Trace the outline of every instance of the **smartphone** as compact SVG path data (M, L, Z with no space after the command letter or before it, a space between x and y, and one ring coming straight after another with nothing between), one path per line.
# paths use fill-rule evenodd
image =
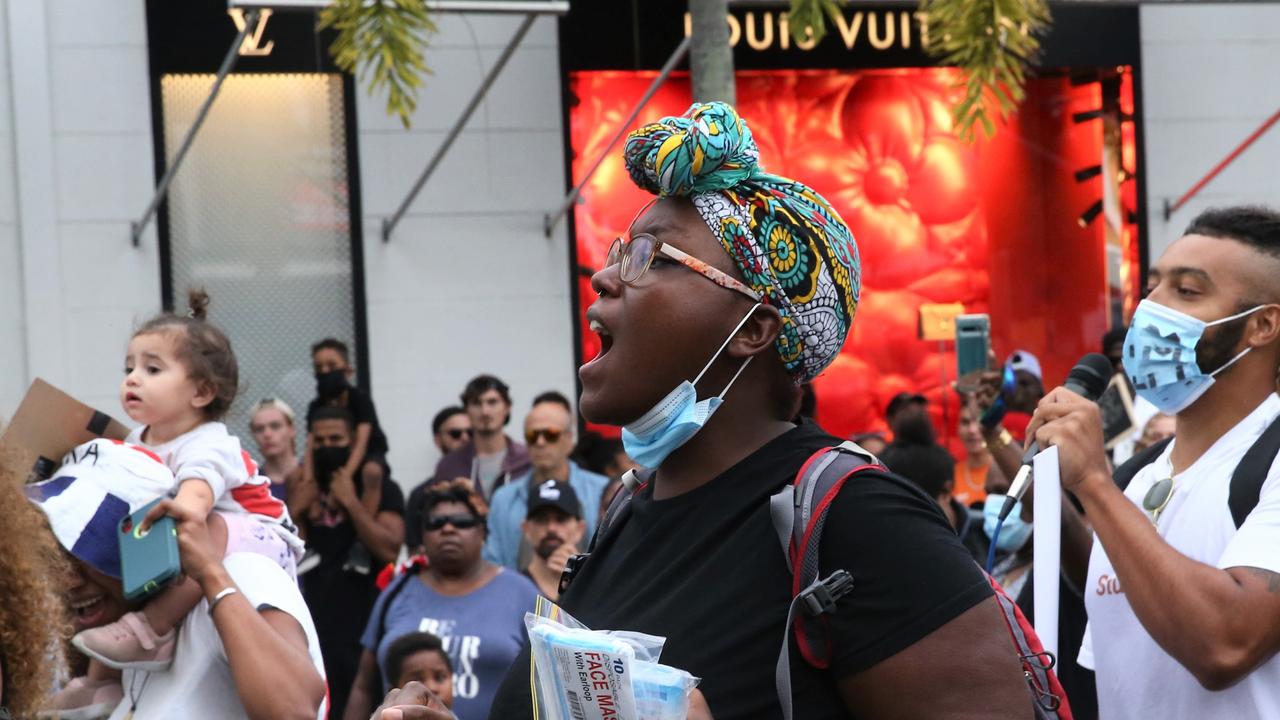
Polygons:
M990 323L989 316L985 314L967 314L958 316L955 320L955 334L958 377L963 377L970 374L987 369L990 350Z
M157 593L168 583L180 574L181 568L176 532L176 523L172 517L166 516L154 523L147 533L141 532L140 526L144 517L160 500L158 499L121 520L118 529L118 541L121 559L124 597L129 600L141 599Z

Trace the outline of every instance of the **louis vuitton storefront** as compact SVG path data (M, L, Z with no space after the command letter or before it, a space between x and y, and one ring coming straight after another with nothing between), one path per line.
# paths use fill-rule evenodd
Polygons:
M883 428L884 404L899 391L923 392L931 399L937 427L949 429L956 416L955 394L944 390L956 372L953 349L919 339L921 305L960 302L966 312L990 313L996 353L1025 348L1041 357L1047 378L1061 378L1136 302L1143 258L1141 137L1136 104L1141 76L1137 8L1057 6L1038 74L1028 82L1026 103L992 135L971 144L958 136L952 118L959 72L939 66L927 53L928 25L908 4L850 4L818 43L791 38L785 11L756 3L734 5L729 22L737 73L737 103L758 141L765 168L804 180L832 201L854 230L863 260L863 300L843 354L816 383L819 421L837 435ZM577 3L561 31L572 176L578 184L689 28L681 0L646 0L627 3L629 11ZM628 181L616 148L585 185L574 223L580 313L589 303L588 277L645 197ZM676 71L641 111L638 122L685 111L690 95L688 75ZM596 337L583 332L581 355L594 356Z

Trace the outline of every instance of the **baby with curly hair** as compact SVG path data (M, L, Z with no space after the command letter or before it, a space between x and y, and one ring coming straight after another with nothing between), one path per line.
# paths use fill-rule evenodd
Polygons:
M125 412L140 425L125 441L149 450L170 468L177 485L156 489L156 496L173 495L177 505L209 518L210 531L227 554L243 550L267 556L294 577L303 546L282 502L270 494L270 483L220 420L228 413L239 389L238 364L227 335L206 320L209 296L200 290L189 293L189 311L185 316L166 313L149 320L130 338L120 393ZM70 712L94 705L107 686L118 685L118 673L105 672L103 668L161 671L171 664L176 643L176 629L204 597L196 581L182 577L149 601L140 611L128 613L113 623L78 633L71 643L91 659L88 679L79 677L53 699L52 708L71 718Z

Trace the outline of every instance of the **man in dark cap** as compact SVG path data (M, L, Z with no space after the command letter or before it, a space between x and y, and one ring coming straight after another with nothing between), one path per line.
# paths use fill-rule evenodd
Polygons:
M532 490L529 496L526 518L521 527L526 541L533 550L529 563L523 571L535 584L544 596L554 601L558 598L560 578L569 558L578 553L586 530L581 504L572 486L562 481L548 480Z

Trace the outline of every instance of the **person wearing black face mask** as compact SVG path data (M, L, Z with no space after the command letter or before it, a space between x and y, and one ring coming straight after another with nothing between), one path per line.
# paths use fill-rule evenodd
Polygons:
M361 499L368 513L376 513L381 503L380 499L382 480L390 477L390 469L386 462L387 440L379 424L375 407L369 394L350 383L353 373L346 344L333 338L327 338L312 345L312 361L316 379L317 398L310 403L307 414L308 444L303 465L304 483L319 483L327 481L319 477L313 463L315 440L312 426L317 411L322 408L340 408L350 413L354 420L355 428L349 457L336 471L338 475L351 477L360 491Z
M331 718L340 717L360 653L360 631L369 616L378 594L376 583L377 569L396 558L404 531L404 498L396 484L383 477L378 507L371 513L361 499L364 494L351 477L341 471L353 458L360 459L352 446L356 426L351 414L342 408L320 407L313 412L309 463L314 469L315 481L298 483L290 488L289 504L316 565L302 573L303 594L314 617L331 691ZM309 562L305 558L299 571Z

